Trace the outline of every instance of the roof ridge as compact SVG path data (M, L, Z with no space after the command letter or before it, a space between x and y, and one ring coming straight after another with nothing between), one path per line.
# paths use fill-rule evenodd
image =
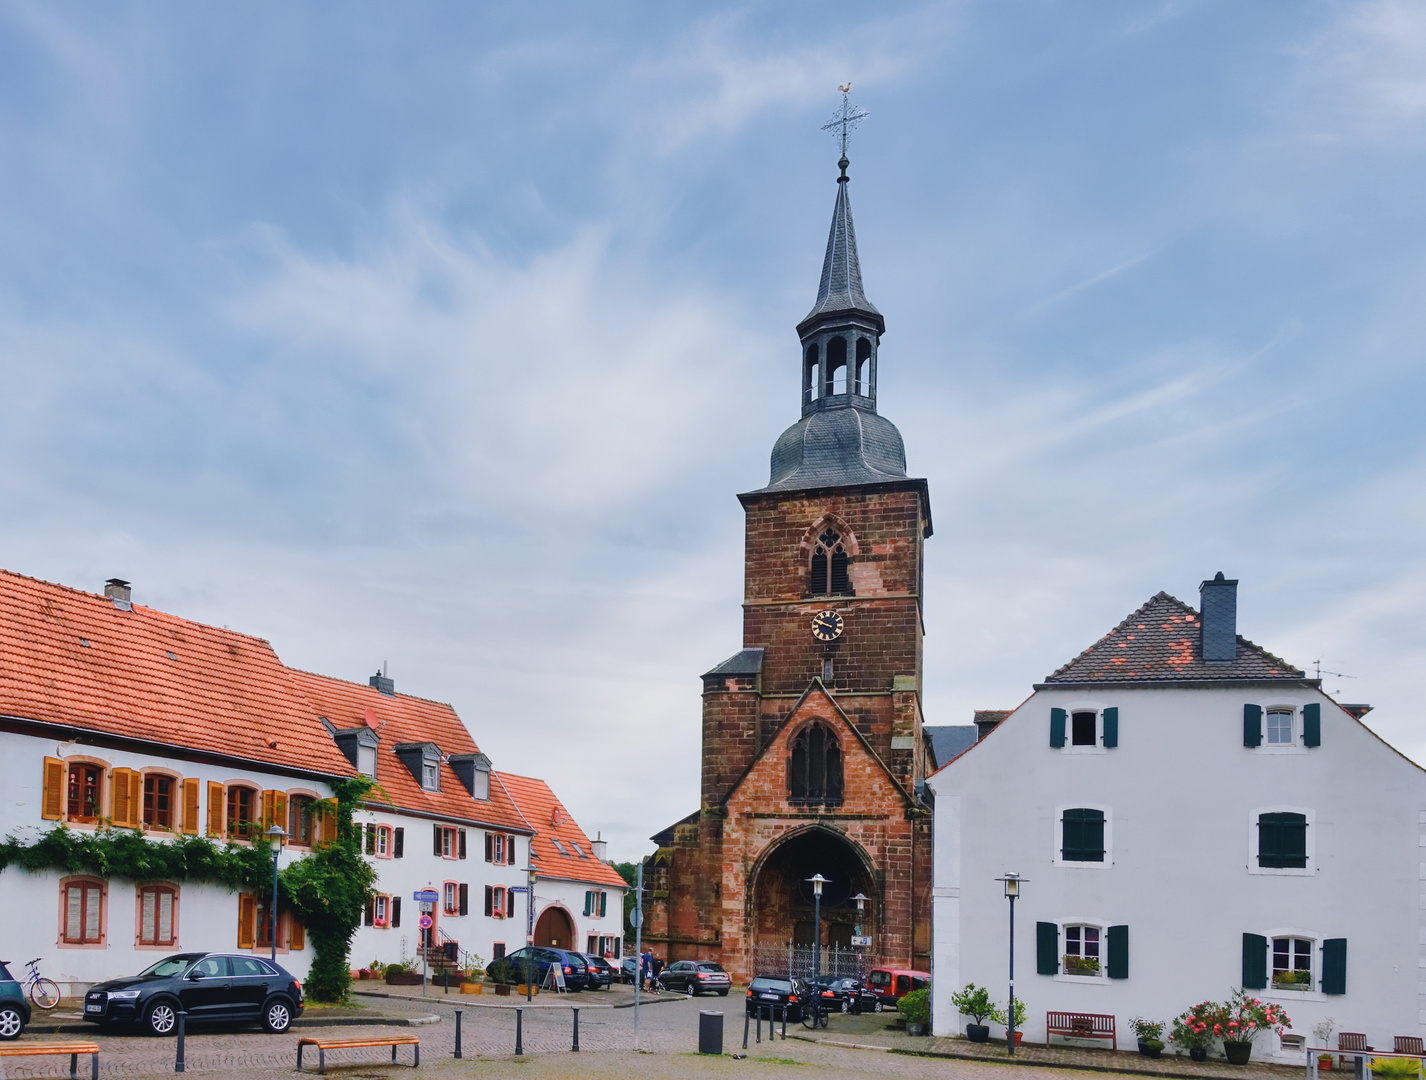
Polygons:
M358 682L340 677L314 672L284 664L289 670L299 674L308 675L318 678L351 686L360 690L370 690L379 694L383 697L404 698L444 707L455 713L454 707L451 703L423 697L419 695L395 692L387 696L368 684Z
M271 641L263 637L227 627L222 627L172 613L156 607L131 601L131 607L134 612L157 618L170 620L194 626L217 633L235 636L262 643L272 649ZM102 603L112 603L112 599L105 595L62 583L51 581L0 567L0 574L40 586L57 590Z

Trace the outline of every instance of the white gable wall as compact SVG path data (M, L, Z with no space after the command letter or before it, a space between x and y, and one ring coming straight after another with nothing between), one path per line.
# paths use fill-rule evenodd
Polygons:
M936 800L934 923L936 985L934 1031L946 1035L964 1027L948 998L969 980L1006 999L1008 903L996 878L1014 870L1028 879L1016 908L1016 992L1028 1005L1025 1039L1043 1042L1047 1009L1115 1014L1122 1046L1134 1048L1127 1021L1137 1015L1166 1021L1204 998L1223 1000L1242 980L1242 933L1293 933L1315 939L1313 991L1263 990L1258 996L1283 1003L1300 1035L1325 1016L1336 1018L1338 1030L1365 1031L1376 1048L1391 1048L1393 1035L1422 1035L1426 1015L1417 984L1426 970L1426 775L1314 689L1291 685L1117 690L1085 688L1039 690L977 746L931 778ZM1129 978L1120 980L1036 974L1036 922L1129 926ZM1303 706L1312 701L1321 705L1321 746L1284 749L1243 746L1243 704ZM1286 809L1308 814L1308 869L1259 872L1251 853L1256 812ZM1106 862L1058 865L1058 809L1096 806L1106 810ZM1050 747L1050 709L1118 708L1118 747ZM1321 938L1347 938L1346 994L1321 994Z

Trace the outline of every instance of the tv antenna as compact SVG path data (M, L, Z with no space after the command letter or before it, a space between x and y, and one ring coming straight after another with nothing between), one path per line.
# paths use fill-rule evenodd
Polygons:
M1352 679L1356 679L1356 676L1348 674L1329 671L1324 671L1321 667L1321 662L1319 658L1313 662L1317 679L1319 682L1323 674L1335 677Z

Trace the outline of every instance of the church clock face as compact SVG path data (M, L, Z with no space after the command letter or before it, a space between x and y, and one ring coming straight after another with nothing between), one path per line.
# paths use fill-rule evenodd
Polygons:
M844 620L840 614L832 610L825 610L820 612L813 618L811 630L813 637L819 641L828 642L836 639L842 634L844 627Z

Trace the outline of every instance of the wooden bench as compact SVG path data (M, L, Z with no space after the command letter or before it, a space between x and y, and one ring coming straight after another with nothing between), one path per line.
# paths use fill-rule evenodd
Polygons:
M391 1046L392 1064L396 1063L398 1045L409 1045L413 1047L413 1068L419 1067L419 1037L412 1035L391 1036L360 1038L303 1038L299 1040L297 1051L297 1070L302 1071L303 1048L308 1045L316 1047L319 1053L319 1072L325 1073L325 1054L326 1050Z
M70 1080L77 1080L77 1059L84 1053L92 1057L91 1080L97 1080L99 1068L98 1060L99 1048L97 1044L90 1042L60 1044L34 1044L24 1043L0 1044L0 1057L38 1055L69 1055L71 1059Z
M1394 1053L1407 1055L1426 1056L1423 1052L1423 1041L1421 1037L1401 1036L1394 1036Z
M1112 1048L1117 1050L1117 1038L1115 1018L1113 1015L1069 1012L1047 1012L1047 1046L1050 1035L1058 1035L1067 1038L1090 1039L1107 1039L1111 1041Z

